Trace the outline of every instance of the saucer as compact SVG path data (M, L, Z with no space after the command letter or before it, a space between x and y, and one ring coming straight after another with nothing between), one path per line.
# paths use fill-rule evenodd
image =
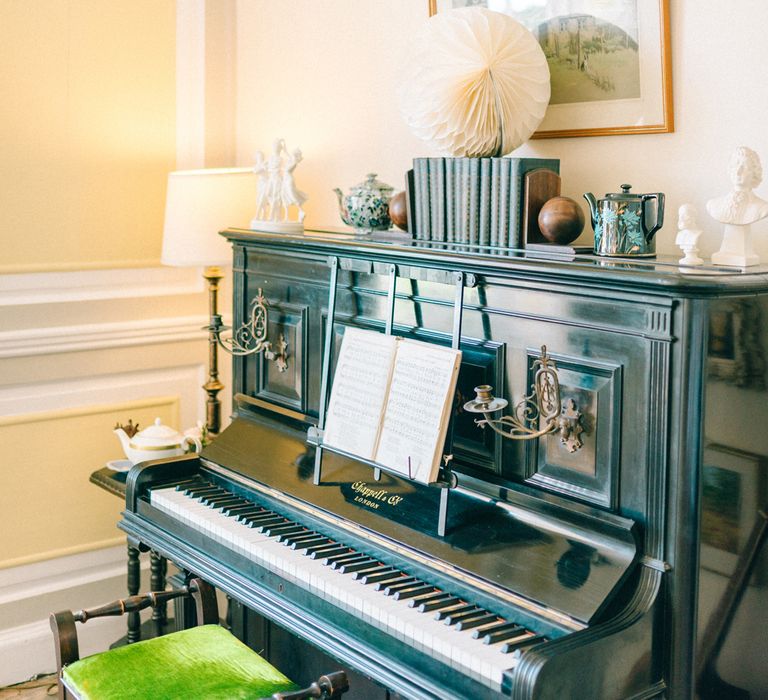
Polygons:
M106 467L114 471L119 472L128 472L134 464L130 460L126 459L120 459L106 462Z

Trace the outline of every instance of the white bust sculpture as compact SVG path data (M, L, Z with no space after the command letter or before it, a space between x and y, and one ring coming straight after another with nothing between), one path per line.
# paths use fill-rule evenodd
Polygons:
M272 146L272 152L267 159L261 151L256 152L254 170L257 176L256 215L250 224L253 229L286 233L303 231L304 212L303 205L308 196L296 188L292 173L303 158L299 148L289 153L283 139L275 139ZM296 209L296 218L291 217L292 208Z
M702 258L698 256L698 241L703 232L697 228L696 219L697 215L695 207L691 204L684 204L679 208L678 227L678 232L675 242L678 247L680 247L685 256L679 260L679 265L688 265L692 266L701 265L703 262Z
M768 216L768 203L756 195L751 191L762 182L762 167L758 156L752 149L741 146L732 154L729 164L728 173L734 188L729 194L708 201L706 205L708 213L717 221L725 224L723 242L719 251L712 255L712 263L723 265L750 266L760 262L752 247L750 225Z

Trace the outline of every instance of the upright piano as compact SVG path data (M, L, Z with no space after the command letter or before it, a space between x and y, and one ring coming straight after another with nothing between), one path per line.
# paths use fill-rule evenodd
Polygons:
M739 646L738 622L746 609L766 610L765 580L754 573L759 546L746 542L766 503L762 458L768 452L763 351L768 268L679 268L673 260L616 260L475 248L471 251L390 235L386 240L311 230L300 236L228 229L234 255L234 334L242 350L254 339L251 321L266 306L267 351L233 357L233 421L200 455L140 464L128 476L126 509L120 525L135 545L148 547L213 584L256 615L290 653L282 662L301 666L302 650L316 649L368 681L356 697L459 698L691 698L712 673L723 643L735 644L742 664L760 666L752 646ZM418 484L352 457L323 449L318 459L318 430L344 331L354 326L461 348L462 355L445 470L451 479L435 487ZM478 424L464 406L481 384L509 401L508 413L528 393L543 351L556 366L564 415L577 415L576 441L561 431L526 440L508 439Z

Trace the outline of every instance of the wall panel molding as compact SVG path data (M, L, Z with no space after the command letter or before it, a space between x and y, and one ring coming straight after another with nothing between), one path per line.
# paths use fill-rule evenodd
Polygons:
M205 379L205 367L201 364L127 372L50 382L30 383L0 387L0 418L23 415L29 421L28 414L79 409L104 404L107 396L109 404L120 404L163 396L178 396L180 401L182 425L189 427L205 415L204 409L205 395L199 388Z
M0 307L90 301L110 299L137 298L199 293L205 290L200 270L196 268L176 268L164 266L133 269L101 269L0 275Z
M0 358L28 357L34 355L48 355L69 352L82 351L185 341L206 341L206 336L201 327L208 324L208 317L202 316L184 316L90 324L47 327L0 331Z

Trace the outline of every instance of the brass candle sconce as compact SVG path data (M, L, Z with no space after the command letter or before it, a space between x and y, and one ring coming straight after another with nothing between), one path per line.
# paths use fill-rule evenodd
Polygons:
M559 380L555 363L547 354L546 346L541 346L541 358L535 360L533 367L535 371L531 394L525 396L515 405L513 413L499 418L493 418L492 414L501 411L509 405L507 400L493 396L493 387L489 385L482 385L475 388L476 395L474 399L464 404L464 410L471 413L480 413L484 417L474 422L481 428L487 426L503 437L516 440L526 440L535 439L548 434L558 433L562 442L571 453L582 447L581 435L583 428L580 422L581 414L573 399L568 399L563 406L561 400Z
M267 337L268 317L267 303L261 287L252 302L250 318L228 337L221 336L232 328L223 324L221 315L217 311L217 302L216 297L220 275L209 277L209 292L210 324L203 329L209 332L209 380L203 387L209 395L208 408L208 427L213 434L217 433L220 425L220 403L216 395L223 386L218 380L218 370L216 352L217 345L233 356L246 356L263 352L266 359L276 363L278 371L285 372L288 368L288 344L283 334L280 335L276 351Z
M268 315L267 302L260 287L256 296L252 301L250 318L228 337L220 335L232 328L223 325L220 314L211 315L211 324L208 330L212 333L220 347L233 356L246 356L263 352L266 359L276 362L279 372L285 372L288 367L288 344L283 334L280 335L276 351L267 337Z

